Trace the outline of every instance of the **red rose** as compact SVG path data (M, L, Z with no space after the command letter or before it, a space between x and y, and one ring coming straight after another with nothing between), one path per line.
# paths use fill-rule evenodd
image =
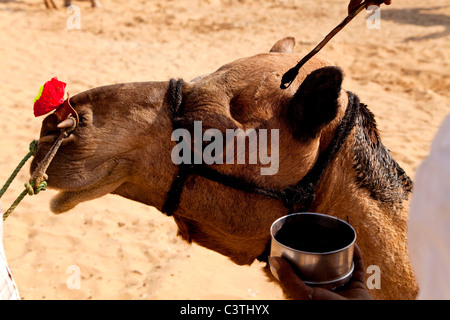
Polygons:
M34 113L35 117L43 115L55 109L64 102L64 95L65 91L66 83L60 81L55 77L41 86L40 91L38 95L34 101Z

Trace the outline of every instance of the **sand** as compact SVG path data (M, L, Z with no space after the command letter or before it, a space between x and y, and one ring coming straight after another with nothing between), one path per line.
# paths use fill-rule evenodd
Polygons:
M29 143L39 135L41 119L33 117L32 104L40 86L54 76L68 83L67 89L72 95L94 87L114 83L182 78L186 80L211 72L227 62L269 50L273 43L284 36L294 36L297 40L296 52L307 53L336 25L345 17L347 1L287 0L179 0L175 1L159 0L102 0L102 9L92 9L87 1L73 1L81 10L81 29L68 30L66 22L72 16L62 6L63 0L56 0L60 10L46 10L42 0L0 1L0 148L0 185L4 182L28 150ZM56 216L49 211L49 202L56 191L48 190L34 197L27 197L4 224L6 253L23 299L282 299L278 286L268 282L261 271L262 264L256 262L251 266L237 266L221 255L195 245L188 245L176 236L176 226L172 220L153 208L111 195L80 205L64 215ZM447 0L395 1L391 6L381 8L381 29L369 29L366 24L367 14L362 13L319 54L342 67L345 73L344 88L358 94L375 114L384 142L412 178L421 159L427 156L432 139L444 117L450 112L450 6ZM22 190L29 177L27 165L0 201L5 210ZM72 281L74 269L80 273L79 289Z

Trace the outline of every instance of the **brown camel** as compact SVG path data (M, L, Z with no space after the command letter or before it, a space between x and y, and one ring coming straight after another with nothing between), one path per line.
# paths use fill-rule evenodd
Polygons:
M268 258L266 249L270 241L269 229L273 221L290 211L305 210L333 215L349 222L357 232L357 240L365 259L366 266L375 265L380 268L381 288L369 290L373 297L381 299L414 299L417 293L417 286L409 261L406 240L406 200L412 186L411 181L381 142L372 113L351 93L341 88L342 71L315 57L304 65L295 81L286 91L279 88L282 75L303 57L292 52L295 42L292 37L277 41L270 52L238 60L223 66L211 74L197 78L174 88L172 81L116 84L86 91L72 97L70 101L79 114L80 124L65 141L47 171L49 186L61 191L51 202L51 210L57 214L70 210L79 203L111 193L152 206L173 215L182 238L223 254L239 265L251 264L257 258ZM175 192L173 187L181 176L180 167L172 161L171 152L177 143L170 138L175 127L192 130L194 121L202 121L203 129L215 128L225 133L227 129L244 129L254 128L279 129L279 168L275 175L261 175L262 164L213 164L203 166L220 175L217 179L194 173L185 175ZM253 190L248 186L270 190L285 190L301 181L333 146L351 105L354 110L354 124L335 156L326 165L311 199L304 207L299 201L287 201ZM38 151L31 167L33 171L46 154L58 133L56 115L48 115L43 122ZM234 181L235 186L220 181L225 175ZM167 204L169 190L176 203Z

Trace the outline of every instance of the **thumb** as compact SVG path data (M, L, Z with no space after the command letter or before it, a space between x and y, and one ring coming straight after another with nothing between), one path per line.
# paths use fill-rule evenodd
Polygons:
M269 262L271 269L275 271L276 276L278 279L286 297L290 299L303 300L311 300L313 295L313 289L304 283L295 273L288 261L280 257L270 257Z

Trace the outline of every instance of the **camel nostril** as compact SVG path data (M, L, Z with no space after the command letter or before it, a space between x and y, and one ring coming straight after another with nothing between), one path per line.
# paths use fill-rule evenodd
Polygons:
M53 130L49 131L44 135L42 136L60 136L58 135L62 132L59 130Z
M61 132L56 130L52 130L44 133L42 131L41 134L40 138L38 142L38 146L40 146L44 143L52 143L56 140L60 133Z
M51 131L57 130L58 129L57 126L59 122L57 118L54 114L51 114L48 116L43 120L41 129L40 136L42 137L46 135Z
M44 143L52 143L56 140L59 135L61 131L57 128L57 126L59 122L57 118L54 114L50 114L52 115L47 116L43 121L40 133L39 145L42 145Z

